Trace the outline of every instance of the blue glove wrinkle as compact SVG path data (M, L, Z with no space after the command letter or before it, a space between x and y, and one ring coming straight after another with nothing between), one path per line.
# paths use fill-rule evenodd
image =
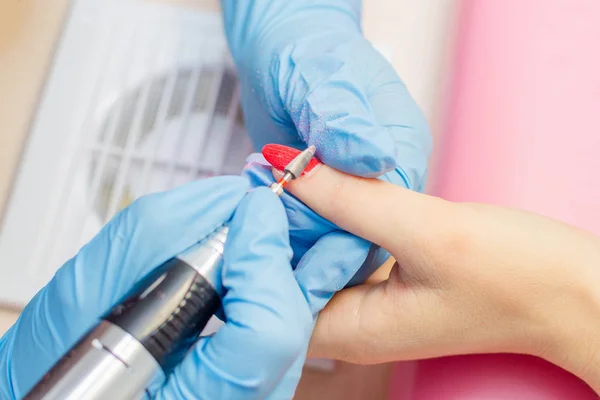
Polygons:
M315 244L302 258L295 272L295 276L299 283L315 317L325 306L335 293L345 288L351 278L356 275L363 265L369 252L370 242L343 231L335 231L321 237Z

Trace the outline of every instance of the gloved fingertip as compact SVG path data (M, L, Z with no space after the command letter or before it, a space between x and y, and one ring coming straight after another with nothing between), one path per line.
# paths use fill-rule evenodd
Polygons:
M273 191L267 187L263 186L259 186L249 190L236 211L235 214L238 219L254 226L258 225L262 226L268 231L278 231L282 228L287 229L287 220L284 207L281 201Z

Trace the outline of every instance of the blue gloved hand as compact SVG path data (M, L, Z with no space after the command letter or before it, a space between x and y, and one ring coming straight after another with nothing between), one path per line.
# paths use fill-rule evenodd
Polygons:
M390 64L362 35L360 24L361 0L293 0L287 1L255 0L251 1L221 0L228 42L237 67L242 90L242 103L246 126L257 150L267 143L283 144L301 149L308 145L316 145L318 158L329 166L351 174L368 177L377 177L385 173L387 180L417 190L423 189L431 144L431 140L425 118Z
M240 177L220 177L193 183L168 192L148 196L139 200L116 216L94 239L60 269L48 285L41 290L27 306L17 322L0 341L0 399L21 398L55 361L140 279L152 269L204 237L230 218L230 232L225 251L223 282L227 292L223 300L223 308L228 322L214 336L201 339L152 397L159 399L263 399L271 392L283 374L306 346L312 324L311 314L291 269L287 219L281 202L267 188L259 188L245 195L249 187L248 181Z
M255 0L251 1L221 0L227 37L240 79L242 105L247 129L257 149L268 143L283 144L301 149L315 144L319 159L330 166L351 174L367 177L377 177L414 190L423 191L431 145L431 139L425 118L392 67L361 34L361 0ZM315 315L322 309L334 293L347 285L361 282L388 257L387 253L325 221L291 196L284 195L283 199L289 219L296 277ZM255 156L254 161L245 171L255 186L273 181L268 165ZM298 359L274 397L289 398L300 376L303 359Z

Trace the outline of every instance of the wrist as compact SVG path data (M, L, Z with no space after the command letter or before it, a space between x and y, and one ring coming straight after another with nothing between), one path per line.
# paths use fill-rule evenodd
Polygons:
M598 395L600 395L600 275L598 278L593 280L587 280L581 284L585 291L589 307L589 319L582 323L585 330L584 335L578 334L573 335L570 340L573 347L579 346L576 359L579 370L574 372L582 379L591 386ZM596 269L600 266L600 255L596 266Z
M574 271L577 278L574 284L567 289L571 292L564 300L564 304L568 305L563 312L557 312L549 329L551 340L546 352L541 354L542 357L568 371L572 373L587 383L600 396L600 246L595 256L589 257L581 265L585 266Z

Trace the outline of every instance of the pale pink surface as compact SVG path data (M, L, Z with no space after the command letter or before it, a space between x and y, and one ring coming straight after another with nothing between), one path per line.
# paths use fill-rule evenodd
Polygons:
M457 60L442 151L443 157L435 183L435 194L454 201L475 201L502 204L539 212L600 234L600 125L600 0L464 0ZM509 399L513 400L562 399L584 400L596 398L585 385L564 371L530 356L488 356L460 357L420 362L413 378L407 380L405 374L396 374L394 391L396 399L427 400L478 400ZM413 395L401 397L398 393L413 385Z

